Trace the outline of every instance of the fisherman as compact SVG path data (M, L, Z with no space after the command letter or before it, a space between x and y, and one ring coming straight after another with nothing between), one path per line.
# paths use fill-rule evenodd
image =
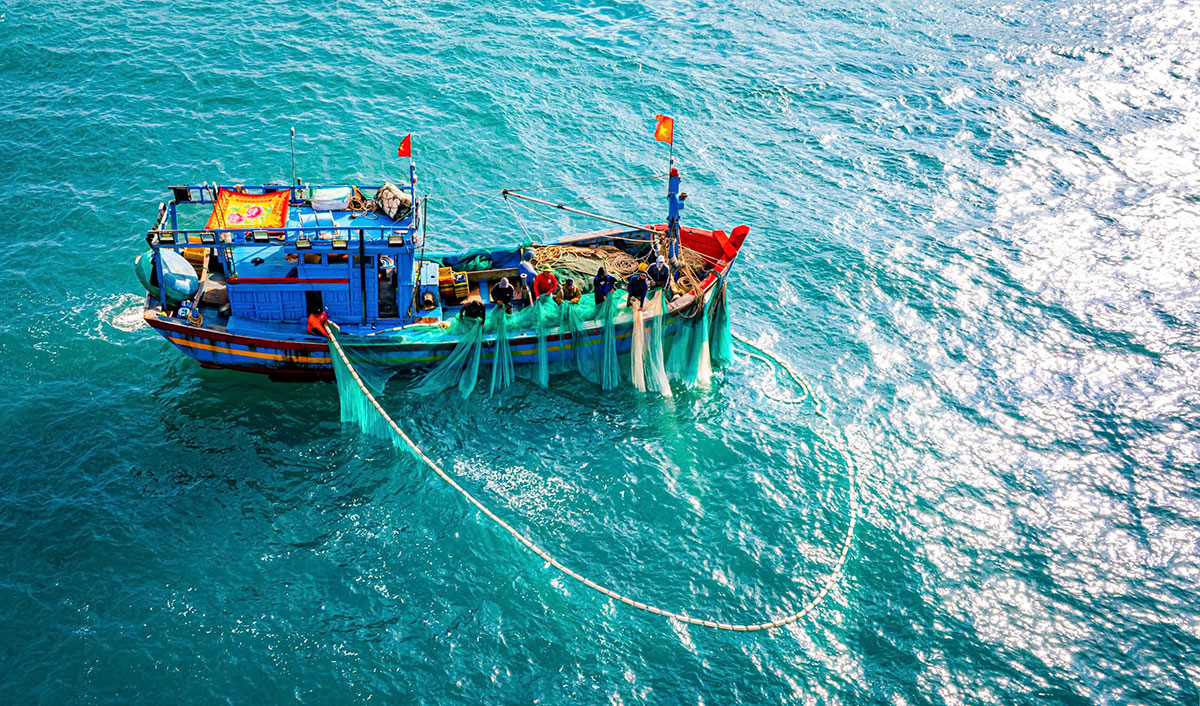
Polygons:
M555 294L555 301L560 304L565 301L576 305L581 299L582 293L576 284L574 278L567 278L562 286Z
M490 289L490 299L498 306L502 306L507 313L512 313L512 304L515 294L515 288L512 286L507 277L504 277Z
M649 287L649 280L646 273L648 268L645 263L638 264L638 270L628 281L627 285L628 297L626 305L632 308L635 300L641 308L645 306L645 300Z
M593 281L594 289L593 291L595 303L598 306L604 302L608 295L615 287L617 282L616 278L609 274L605 267L601 265Z
M544 294L553 294L558 288L558 281L552 270L549 266L543 266L540 273L534 280L532 290L533 296L535 300Z
M307 321L307 332L312 335L317 335L329 338L330 335L325 324L328 320L327 312L322 308L321 312L312 311L309 315Z
M659 254L654 265L650 266L646 272L651 282L654 287L664 287L669 283L671 275L670 269L667 265L665 258Z
M479 299L472 299L464 304L460 312L460 317L465 318L476 318L482 324L485 319L486 311L484 304Z

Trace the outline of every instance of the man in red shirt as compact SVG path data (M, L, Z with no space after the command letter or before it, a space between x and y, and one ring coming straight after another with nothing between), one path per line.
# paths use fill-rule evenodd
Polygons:
M330 336L326 326L328 319L328 315L323 309L319 314L315 312L309 314L307 322L307 330L309 334L323 336L327 338Z
M533 293L535 300L544 294L551 294L558 289L558 281L550 267L543 267L541 271L534 280L533 285Z

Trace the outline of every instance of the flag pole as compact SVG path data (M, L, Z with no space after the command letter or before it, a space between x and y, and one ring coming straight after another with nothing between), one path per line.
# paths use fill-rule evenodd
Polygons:
M294 188L296 184L295 152L294 146L295 130L293 125L290 129L291 157L291 175L292 177L290 187L290 191L294 198Z

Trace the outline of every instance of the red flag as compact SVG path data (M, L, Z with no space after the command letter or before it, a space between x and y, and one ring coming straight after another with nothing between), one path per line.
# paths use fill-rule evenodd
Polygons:
M398 148L398 157L406 157L411 158L411 133L405 136Z
M657 124L654 135L655 139L673 145L673 119L664 115L656 115Z

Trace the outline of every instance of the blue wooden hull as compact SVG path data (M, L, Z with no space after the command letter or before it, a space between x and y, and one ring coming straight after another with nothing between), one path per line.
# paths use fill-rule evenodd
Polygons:
M329 377L333 374L329 348L322 338L307 336L288 339L240 335L193 325L182 319L163 315L148 307L144 317L148 324L184 353L205 367L233 369L285 378ZM360 338L374 342L371 351L372 359L400 370L427 368L446 358L457 344L455 338L447 336L445 341L379 343L377 338ZM578 341L553 329L548 337L547 347L550 363L569 361L581 348L602 345L602 328L598 322L589 322ZM528 331L508 337L515 365L532 365L537 363L537 336ZM616 326L617 354L629 354L632 340L632 321L627 317L620 317ZM695 308L690 296L684 298L687 302L667 314L665 336L671 336L686 315L690 315ZM486 336L482 358L487 365L496 344L495 336ZM346 343L352 345L355 337L347 336Z

